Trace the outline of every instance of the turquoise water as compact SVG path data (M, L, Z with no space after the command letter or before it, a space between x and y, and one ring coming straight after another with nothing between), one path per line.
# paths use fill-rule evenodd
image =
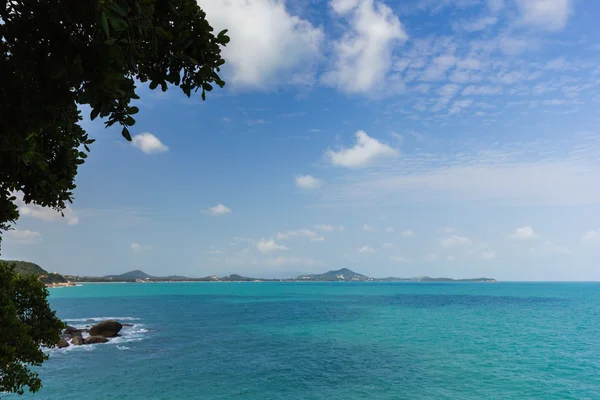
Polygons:
M160 283L156 284L91 284L80 287L51 289L51 303L61 317L72 324L87 325L94 318L115 317L134 324L112 343L50 351L51 357L39 371L45 386L37 395L26 394L22 399L329 399L600 399L600 283L393 283Z

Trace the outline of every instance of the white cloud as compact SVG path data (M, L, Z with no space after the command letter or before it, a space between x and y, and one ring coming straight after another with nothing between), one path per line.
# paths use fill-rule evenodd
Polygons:
M265 260L264 264L268 266L277 266L290 265L310 267L315 266L320 266L324 265L324 261L307 258L287 257L279 256L281 257L272 258Z
M494 259L496 257L496 253L492 251L486 251L481 254L481 257L484 259Z
M313 227L317 230L325 232L340 231L344 231L344 226L336 226L338 227L328 224L318 224L320 225L316 225Z
M277 233L276 238L279 240L284 240L288 239L292 237L297 237L301 236L309 238L314 239L319 237L319 236L316 232L306 229L299 229L297 230L293 230L282 232Z
M37 242L41 236L39 232L27 230L23 230L13 229L14 230L9 230L4 233L16 243L21 244L31 244Z
M443 239L441 241L442 246L448 248L458 246L468 245L472 243L471 239L467 237L464 237L456 235L452 235L451 237Z
M385 242L384 244L383 242L382 248L392 248L393 246L393 244L389 242Z
M47 221L65 221L70 225L74 225L78 224L79 218L68 204L62 211L57 211L51 208L44 207L31 203L27 205L23 199L23 192L14 192L12 193L16 198L15 203L18 209L20 216L25 217L31 217Z
M168 151L168 147L161 142L158 138L151 133L147 132L133 136L132 141L132 145L147 154L151 154L160 153Z
M401 232L401 236L406 237L411 237L416 236L416 233L414 231L410 230L403 230L405 231Z
M132 242L130 246L130 249L137 252L147 250L151 250L154 248L151 246L147 245L143 245L136 242Z
M397 162L382 166L375 166L367 170L351 171L344 180L331 184L323 194L330 203L383 205L390 204L439 203L466 204L498 204L515 206L568 205L585 205L600 204L600 186L596 185L600 178L597 156L597 150L600 145L600 137L594 134L584 139L578 135L577 139L565 138L561 147L567 150L566 154L556 151L556 144L542 141L508 144L495 148L490 146L470 148L446 142L447 150L416 154L405 153ZM432 157L436 157L436 163L431 162Z
M395 157L399 154L398 151L387 145L382 143L375 139L369 136L363 131L356 132L356 143L354 147L350 148L343 148L337 152L331 150L327 150L327 154L330 159L332 164L349 168L363 167L372 163L377 159Z
M522 23L550 31L559 31L565 28L568 19L572 11L572 0L517 0L517 4L521 13L521 17Z
M473 32L480 31L485 29L489 26L493 26L498 22L498 18L494 16L484 16L472 21L464 21L457 26L458 29L461 29L469 32Z
M288 250L288 247L281 245L277 244L273 239L267 240L263 240L265 239L259 241L256 245L256 247L260 252L265 253L270 253L276 251L284 250Z
M387 227L385 230L386 233L393 233L395 231L393 227Z
M322 236L316 236L318 237L314 237L309 240L312 242L321 242L325 241L325 238Z
M208 212L213 215L216 216L220 216L232 213L231 209L222 204L218 204L212 207L209 207Z
M502 87L498 86L487 86L485 85L479 86L469 85L462 91L462 95L466 96L479 95L485 96L501 94L502 92Z
M375 231L375 228L367 224L364 224L363 229L364 232L371 232Z
M324 183L320 180L310 175L303 175L295 178L296 185L300 188L305 190L309 190L316 189L322 186L323 184Z
M600 244L600 230L588 230L582 237L582 243L588 245L593 245Z
M405 40L407 36L397 16L383 3L372 0L333 0L330 5L337 16L348 17L350 28L334 45L334 63L333 68L322 76L323 83L336 87L340 90L350 93L373 93L377 90L385 89L386 78L391 66L391 60L394 48Z
M526 240L531 239L537 237L537 236L535 232L531 226L524 226L516 229L515 230L509 237L512 239L522 240Z
M389 256L389 259L393 261L401 263L405 263L409 262L409 260L401 256Z
M314 64L319 57L323 34L322 30L306 20L291 14L282 0L199 0L198 2L207 15L207 19L218 33L221 29L228 29L231 41L223 50L223 58L227 60L225 70L231 73L225 80L234 86L247 87L261 87L275 83L309 83L313 80Z
M365 245L361 247L357 250L361 253L374 253L375 251L374 249L369 246Z

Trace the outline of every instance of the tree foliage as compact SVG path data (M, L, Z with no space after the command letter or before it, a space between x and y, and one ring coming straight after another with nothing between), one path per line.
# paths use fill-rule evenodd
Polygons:
M35 275L22 275L15 273L14 266L0 261L0 392L15 392L23 395L24 387L29 387L29 391L37 391L41 386L41 382L37 374L31 371L29 367L41 365L48 357L40 348L41 346L54 347L60 338L60 331L64 326L51 309L47 300L48 292L43 283L39 281Z
M10 228L19 216L14 192L23 192L23 202L61 210L72 201L78 167L84 163L93 141L81 126L81 106L89 107L91 119L104 118L106 126L120 125L124 139L131 140L129 129L135 122L134 115L139 111L130 101L139 98L136 92L136 82L147 83L151 89L166 91L169 85L178 86L188 97L199 89L203 100L214 84L222 88L225 83L218 74L222 65L221 47L230 42L225 30L216 35L195 0L0 0L0 234ZM25 385L35 392L41 385L40 379L27 367L40 365L46 358L39 346L51 346L57 342L61 323L50 309L46 298L48 293L43 284L33 276L16 275L13 269L0 262L0 391L22 392Z
M23 201L61 210L72 200L77 170L86 158L92 140L80 125L81 117L79 106L85 105L91 108L90 119L105 118L106 126L120 124L124 138L131 141L129 129L135 122L133 115L139 111L137 107L129 105L132 99L137 99L136 82L147 82L150 88L166 91L169 85L178 86L188 96L200 89L203 100L206 92L213 90L213 83L222 88L225 83L218 74L222 65L221 48L230 41L225 31L215 34L195 0L0 0L0 126L0 233L19 217L12 192L23 191Z

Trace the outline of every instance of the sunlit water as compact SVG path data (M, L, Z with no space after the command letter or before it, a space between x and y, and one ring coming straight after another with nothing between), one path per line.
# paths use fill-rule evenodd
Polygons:
M108 343L50 351L51 357L39 371L45 387L36 395L26 394L22 399L341 399L600 399L600 283L400 283L396 284L340 283L160 283L156 284L91 284L75 287L51 289L51 302L61 318L73 325L84 326L109 316L134 325L123 329L123 336Z

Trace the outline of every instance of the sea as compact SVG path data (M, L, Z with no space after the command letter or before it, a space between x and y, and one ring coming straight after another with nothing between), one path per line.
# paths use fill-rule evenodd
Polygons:
M378 399L600 399L600 283L394 283L196 282L186 283L89 284L80 286L50 289L50 301L58 316L69 324L84 327L108 318L134 325L123 328L122 335L108 343L47 350L50 359L37 369L44 387L36 394L2 396L2 398L75 400L86 399L158 400L165 399L324 399L329 400Z

